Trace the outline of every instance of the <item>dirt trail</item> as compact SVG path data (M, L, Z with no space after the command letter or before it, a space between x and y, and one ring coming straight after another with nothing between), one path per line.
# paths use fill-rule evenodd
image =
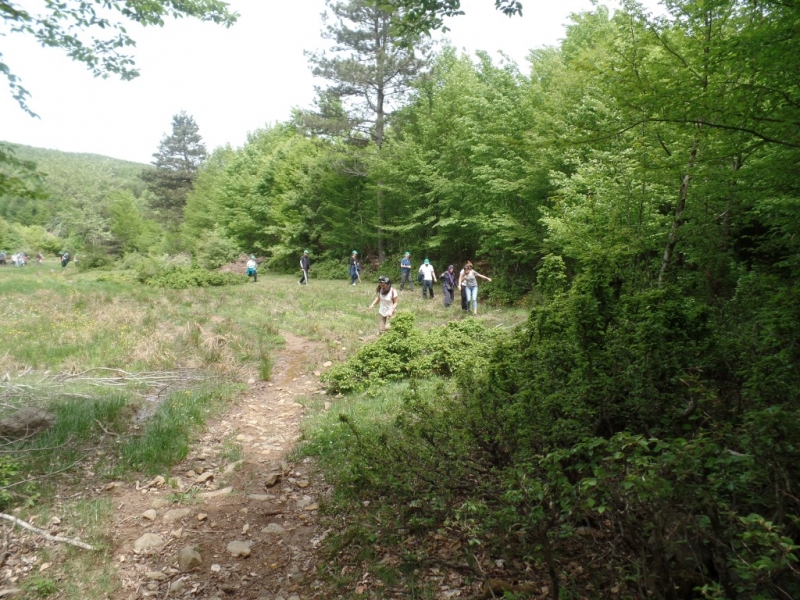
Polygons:
M321 391L318 376L307 370L322 355L323 345L282 332L286 345L277 355L271 382L251 382L242 400L210 424L192 448L186 460L165 475L178 480L178 490L156 480L145 491L126 484L109 489L116 510L113 534L115 540L114 561L122 582L122 590L116 598L213 598L306 600L315 597L315 551L322 537L316 518L319 499L329 490L310 462L287 463L287 455L299 439L304 407L295 400ZM195 547L201 556L202 564L188 572L179 569L178 554L184 547ZM164 544L154 537L155 549L136 552L133 545L145 534L156 534ZM230 462L231 441L241 446L241 461ZM234 556L228 547L230 542L240 542L239 551L250 556Z

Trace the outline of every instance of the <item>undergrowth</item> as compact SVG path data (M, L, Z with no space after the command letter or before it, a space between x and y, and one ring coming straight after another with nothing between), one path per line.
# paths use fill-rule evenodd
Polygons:
M331 392L349 393L382 384L388 381L398 381L405 378L423 378L435 375L452 376L460 370L472 368L486 356L497 333L489 330L479 321L471 319L453 322L424 331L414 327L414 315L400 310L392 320L390 330L371 343L363 345L345 363L334 366L321 377Z
M120 464L116 468L128 468L152 474L164 471L185 458L188 453L192 434L210 417L224 407L226 402L241 388L236 385L216 385L194 390L177 391L168 396L144 425L140 435L134 435L126 439L119 449Z
M225 273L192 267L168 265L162 266L155 264L148 267L145 262L137 271L136 278L138 282L149 286L176 289L185 289L193 287L216 287L245 284L247 280L245 275L234 273Z

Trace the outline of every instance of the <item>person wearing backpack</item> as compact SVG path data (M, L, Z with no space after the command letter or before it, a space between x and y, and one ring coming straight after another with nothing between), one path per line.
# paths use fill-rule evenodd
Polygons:
M358 279L360 282L360 263L358 257L358 252L354 249L349 260L349 274L351 279L351 283L354 287Z
M310 263L309 251L306 249L300 259L300 263L302 274L298 284L302 285L304 283L308 286L308 270L309 272L311 261Z
M246 264L247 269L246 273L248 277L253 277L253 283L257 282L257 268L256 255L252 254Z

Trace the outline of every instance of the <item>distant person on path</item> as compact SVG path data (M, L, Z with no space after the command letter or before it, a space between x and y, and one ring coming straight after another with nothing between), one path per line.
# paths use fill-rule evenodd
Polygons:
M257 282L257 268L256 255L252 254L246 264L247 272L246 272L248 277L253 277L253 283Z
M409 252L405 252L403 259L402 258L400 262L401 274L401 279L400 290L403 291L406 282L408 282L411 291L414 292L414 284L410 274L412 265Z
M380 303L378 325L379 335L390 329L390 319L396 311L399 297L398 291L392 287L390 279L383 275L378 278L379 282L376 291L376 296L369 308L371 309Z
M354 249L349 260L349 273L351 280L351 284L355 287L357 279L360 282L360 270L361 266L358 257L358 252Z
M297 283L301 284L305 283L308 286L308 272L310 268L311 263L309 255L309 251L306 249L300 259L300 264L302 272L301 278Z
M62 268L65 268L71 259L71 256L69 252L63 252L60 257L61 263Z
M41 265L44 257L41 253L42 252L37 252L36 256L37 264Z
M426 299L426 289L430 291L430 298L434 298L433 283L437 281L434 268L430 263L429 259L426 258L419 269L419 273L422 274L422 297Z
M478 310L478 302L477 298L478 294L478 284L477 279L480 278L491 282L491 279L473 270L472 263L468 262L465 266L459 281L459 287L465 287L466 291L468 307L471 303L473 315L477 316Z
M20 260L21 266L26 266L28 261L28 256L26 252L22 252L20 255Z
M442 290L444 298L444 305L447 309L453 302L455 289L457 285L456 278L453 265L449 265L446 271L439 276L442 283Z
M7 253L4 251L0 251L0 265L2 266L6 266Z

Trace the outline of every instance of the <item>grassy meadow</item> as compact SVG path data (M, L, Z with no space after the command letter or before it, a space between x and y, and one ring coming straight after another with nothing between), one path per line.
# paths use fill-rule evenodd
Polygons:
M125 283L123 277L107 272L78 272L71 264L64 270L54 261L38 266L0 268L0 301L3 307L0 322L0 372L14 375L28 370L75 373L100 367L136 372L169 370L183 367L205 369L240 380L246 372L257 373L261 357L281 345L280 330L325 343L329 352L321 361L341 359L376 331L377 309L368 310L376 289L371 282L353 287L342 281L312 280L310 286L299 286L294 276L262 274L259 282L238 286L173 290ZM423 300L418 289L401 293L399 310L413 312L418 327L426 328L463 317L458 305L444 310L440 289L433 300ZM492 309L483 304L481 317L489 326L503 327L525 318L525 310Z
M0 510L45 523L57 503L59 514L67 514L85 541L105 548L111 543L106 532L113 512L105 500L65 502L56 496L66 488L163 473L187 455L193 437L203 424L235 401L249 379L268 379L284 331L322 343L322 352L308 360L308 370L320 369L326 360L341 363L377 334L377 309L369 309L375 289L373 282L352 287L346 281L312 280L310 286L298 286L296 277L263 273L256 284L176 290L142 286L127 271L80 271L52 260L40 265L0 267L0 418L23 406L42 406L56 416L56 426L28 439L0 441ZM112 557L65 548L58 558L66 572L86 572L85 582L59 582L44 574L33 575L22 582L26 597L43 597L58 591L63 598L107 598L116 588ZM306 443L330 445L330 434L339 430L335 414L368 411L378 424L393 415L397 401L391 395L365 403L349 397L337 400L339 410L324 413L320 397L306 399L313 414L305 430ZM439 289L434 300L422 300L419 288L401 293L399 309L415 314L416 326L423 329L468 317L456 305L445 311ZM526 317L524 310L483 307L481 318L488 327L507 328ZM54 560L43 554L39 562Z

